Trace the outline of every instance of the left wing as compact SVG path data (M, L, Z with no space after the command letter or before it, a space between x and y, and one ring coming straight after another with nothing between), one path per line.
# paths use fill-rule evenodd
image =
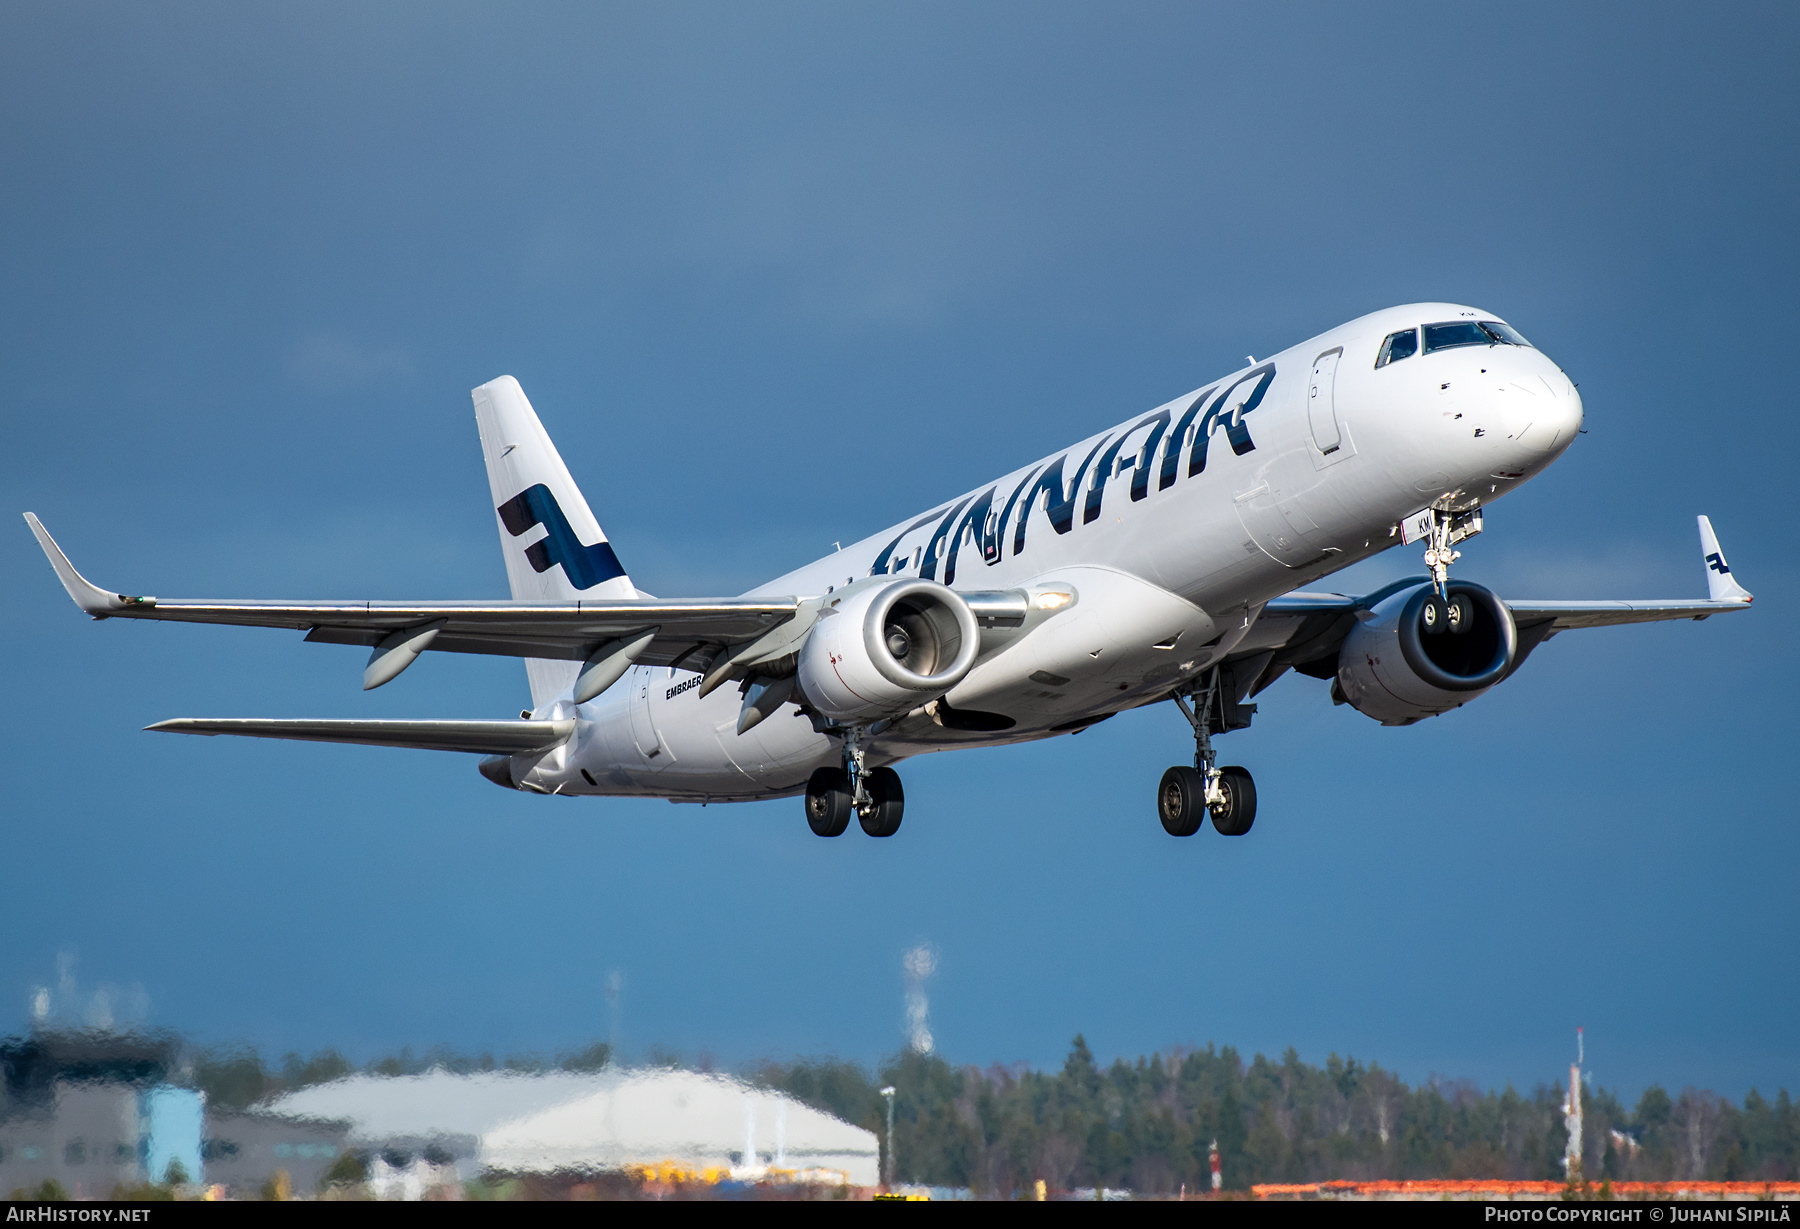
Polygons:
M1242 694L1253 696L1290 668L1324 679L1334 672L1337 651L1360 610L1366 610L1398 591L1430 581L1421 575L1397 581L1361 597L1316 593L1293 593L1269 601L1249 635L1226 661L1254 667L1254 676L1242 683ZM1539 644L1564 630L1681 619L1703 620L1717 614L1747 609L1754 597L1734 579L1708 518L1700 515L1698 522L1709 591L1708 599L1576 600L1505 599L1519 632L1519 648L1513 669Z

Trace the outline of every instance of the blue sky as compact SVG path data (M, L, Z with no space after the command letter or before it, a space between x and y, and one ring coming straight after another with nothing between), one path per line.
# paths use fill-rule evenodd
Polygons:
M0 537L0 780L8 888L0 897L0 1028L15 1028L66 952L82 987L201 1038L370 1055L405 1045L552 1051L607 1033L606 975L623 973L623 1043L722 1058L833 1053L869 1061L902 1043L902 951L933 943L932 1030L952 1060L1056 1062L1077 1030L1104 1056L1210 1041L1525 1086L1556 1077L1580 1023L1602 1084L1800 1089L1800 842L1790 781L1795 407L1800 14L1790 5L1413 6L10 4L0 14L0 351L6 507L37 512L100 583L171 596L441 598L506 592L467 390L504 371L521 379L638 584L662 596L732 593L1362 311L1422 298L1476 302L1506 316L1581 384L1590 432L1546 475L1492 510L1460 571L1516 597L1682 596L1704 592L1692 516L1709 512L1758 607L1732 619L1564 635L1480 704L1411 729L1383 730L1292 675L1263 695L1257 725L1222 746L1257 775L1262 809L1252 838L1170 840L1153 817L1154 782L1191 744L1175 711L1136 711L1071 739L910 763L906 829L893 841L813 839L795 802L709 808L509 796L453 755L151 736L139 727L172 715L495 716L518 710L526 688L517 662L432 656L380 692L359 692L362 653L275 632L87 622L67 603L22 524ZM1398 550L1341 579L1353 591L1418 568Z

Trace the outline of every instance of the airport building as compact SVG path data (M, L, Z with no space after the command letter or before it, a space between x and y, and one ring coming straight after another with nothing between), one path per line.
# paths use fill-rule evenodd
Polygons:
M779 1093L726 1076L660 1068L458 1074L440 1068L412 1076L355 1075L294 1091L240 1112L207 1105L203 1093L183 1086L179 1042L171 1037L41 1030L0 1045L0 1197L54 1183L73 1199L97 1199L150 1182L215 1187L230 1197L256 1197L271 1181L301 1197L320 1192L327 1172L348 1153L359 1161L377 1198L409 1199L485 1176L566 1176L632 1171L711 1182L802 1182L870 1186L878 1182L877 1136Z
M287 1172L291 1185L314 1190L327 1167L345 1150L346 1125L265 1115L211 1112L198 1091L176 1086L178 1045L172 1038L43 1031L0 1044L0 1194L37 1191L49 1181L76 1199L108 1198L116 1189L172 1181L254 1191L278 1172Z
M371 1184L386 1197L417 1198L432 1187L490 1174L574 1174L671 1167L706 1180L803 1181L868 1186L878 1183L878 1137L783 1094L728 1077L680 1070L610 1068L598 1073L454 1073L440 1069L405 1077L354 1075L282 1096L260 1108L284 1119L312 1119L349 1124L348 1146L371 1154Z

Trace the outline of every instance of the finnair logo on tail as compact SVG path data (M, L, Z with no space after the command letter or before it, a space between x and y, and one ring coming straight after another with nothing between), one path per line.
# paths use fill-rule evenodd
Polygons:
M537 483L501 505L497 511L508 532L515 538L540 523L547 529L547 536L526 549L526 557L536 572L542 573L560 563L569 581L578 589L585 590L626 573L611 546L604 540L592 546L582 545L554 496L545 485Z
M1711 570L1718 572L1722 575L1729 574L1730 569L1720 552L1716 551L1705 556L1705 560Z

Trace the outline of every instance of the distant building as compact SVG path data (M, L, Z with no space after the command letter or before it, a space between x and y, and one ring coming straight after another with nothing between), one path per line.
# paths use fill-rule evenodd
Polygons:
M235 1112L209 1109L206 1118L206 1138L203 1145L205 1183L222 1185L235 1194L255 1194L278 1174L286 1173L291 1191L308 1194L321 1190L326 1173L348 1149L348 1123L297 1119L259 1112Z
M345 1150L346 1124L315 1121L297 1122L263 1114L222 1112L206 1107L202 1093L170 1082L178 1073L178 1043L172 1037L45 1032L0 1044L0 1197L54 1181L75 1198L105 1198L116 1188L172 1181L225 1185L237 1193L254 1193L278 1172L285 1171L294 1190L316 1190L325 1172Z
M35 1189L48 1180L56 1182L72 1195L103 1198L116 1187L163 1180L173 1167L176 1177L197 1182L201 1173L203 1107L200 1093L167 1084L177 1049L173 1039L76 1033L40 1033L0 1045L0 1193Z
M877 1183L878 1143L875 1135L782 1094L728 1077L667 1069L609 1070L594 1074L561 1072L456 1074L439 1069L418 1076L386 1077L357 1075L283 1095L261 1108L283 1117L340 1120L350 1124L349 1145L370 1153L372 1180L381 1194L414 1198L432 1186L492 1172L523 1174L612 1172L673 1162L680 1169L719 1178L833 1181L866 1186Z

